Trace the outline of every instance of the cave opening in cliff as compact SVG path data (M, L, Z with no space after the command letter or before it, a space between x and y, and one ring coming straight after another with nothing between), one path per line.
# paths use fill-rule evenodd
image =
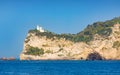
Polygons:
M89 54L88 53L87 60L103 60L103 57L97 52L93 52Z

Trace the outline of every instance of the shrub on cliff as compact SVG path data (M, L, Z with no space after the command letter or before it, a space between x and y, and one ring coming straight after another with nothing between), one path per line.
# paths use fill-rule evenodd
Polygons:
M40 50L38 47L34 47L30 46L27 50L28 51L24 54L33 55L43 55L44 54L44 50L41 48Z
M119 41L115 41L113 44L113 48L116 48L118 51L118 49L120 46L120 42Z

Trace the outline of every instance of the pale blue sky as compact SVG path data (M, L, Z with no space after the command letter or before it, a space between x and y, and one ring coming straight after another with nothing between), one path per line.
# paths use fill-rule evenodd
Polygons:
M120 16L120 0L0 0L0 57L11 57L9 56L19 57L19 55L23 48L23 43L27 33L29 29L33 29L36 28L37 23L38 24L42 26L44 28L51 31L58 33L77 33L84 29L87 25L97 21L103 21L107 20Z

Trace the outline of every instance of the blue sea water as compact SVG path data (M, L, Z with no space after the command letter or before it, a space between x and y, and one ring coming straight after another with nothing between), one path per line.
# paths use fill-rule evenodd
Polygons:
M49 61L51 60L47 61L22 61L16 60L18 61L0 61L0 75L120 75L120 61L73 61L75 60L71 61L69 60Z

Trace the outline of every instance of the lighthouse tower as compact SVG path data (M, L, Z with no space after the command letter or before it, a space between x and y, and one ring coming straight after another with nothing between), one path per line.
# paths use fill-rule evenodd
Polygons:
M45 31L42 27L41 28L38 24L36 29L41 32L45 32Z

